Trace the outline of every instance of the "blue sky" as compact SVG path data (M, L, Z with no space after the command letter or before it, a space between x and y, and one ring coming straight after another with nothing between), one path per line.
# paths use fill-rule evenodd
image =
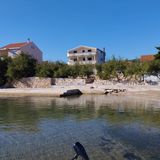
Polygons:
M138 57L142 54L148 54L156 52L155 46L160 45L160 0L0 0L1 4L0 11L0 46L2 46L14 42L21 42L26 41L28 37L37 44L44 54L43 59L53 61L58 60L67 61L66 52L68 49L76 47L78 45L86 45L101 48L105 47L107 51L107 58L113 55L117 57L127 58L130 59Z

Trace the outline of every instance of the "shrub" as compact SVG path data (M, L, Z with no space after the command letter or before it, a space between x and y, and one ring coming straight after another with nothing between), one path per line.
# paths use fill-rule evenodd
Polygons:
M17 80L24 77L30 77L35 76L36 66L36 60L34 59L30 56L26 54L23 53L17 56L13 59L12 60L8 67L7 74L7 75L9 78L9 80Z
M6 76L7 73L8 65L11 61L11 59L10 58L1 56L0 59L0 86L4 85L6 83L7 79L7 74Z

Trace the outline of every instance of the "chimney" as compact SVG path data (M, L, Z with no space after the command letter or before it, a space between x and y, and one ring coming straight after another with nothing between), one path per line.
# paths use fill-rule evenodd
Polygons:
M106 55L106 50L104 46L103 50L104 54L104 60Z
M27 43L30 43L31 42L29 37L27 40Z

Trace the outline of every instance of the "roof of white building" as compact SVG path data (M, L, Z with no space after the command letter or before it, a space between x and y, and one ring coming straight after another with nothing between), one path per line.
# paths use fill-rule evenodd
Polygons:
M81 46L78 46L67 51L72 51L77 49L80 48L84 47L85 48L94 49L98 49L96 47L92 47L83 45L79 45Z
M76 47L69 50L67 51L69 52L73 51L77 49L82 48L95 49L99 50L103 52L104 52L104 51L98 48L94 47L92 47L84 45L80 45Z
M8 49L18 49L27 45L32 42L21 42L19 43L12 43L7 45L0 48L1 50Z

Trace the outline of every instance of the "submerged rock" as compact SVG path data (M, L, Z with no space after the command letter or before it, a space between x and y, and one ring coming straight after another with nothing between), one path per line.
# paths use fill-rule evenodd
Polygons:
M103 151L104 152L105 152L108 159L111 160L142 160L142 159L138 154L137 152L124 147L122 144L112 138L108 135L104 136L99 138L101 139L101 140L99 145Z
M141 158L133 153L128 152L128 153L125 154L124 157L126 160L143 160Z

